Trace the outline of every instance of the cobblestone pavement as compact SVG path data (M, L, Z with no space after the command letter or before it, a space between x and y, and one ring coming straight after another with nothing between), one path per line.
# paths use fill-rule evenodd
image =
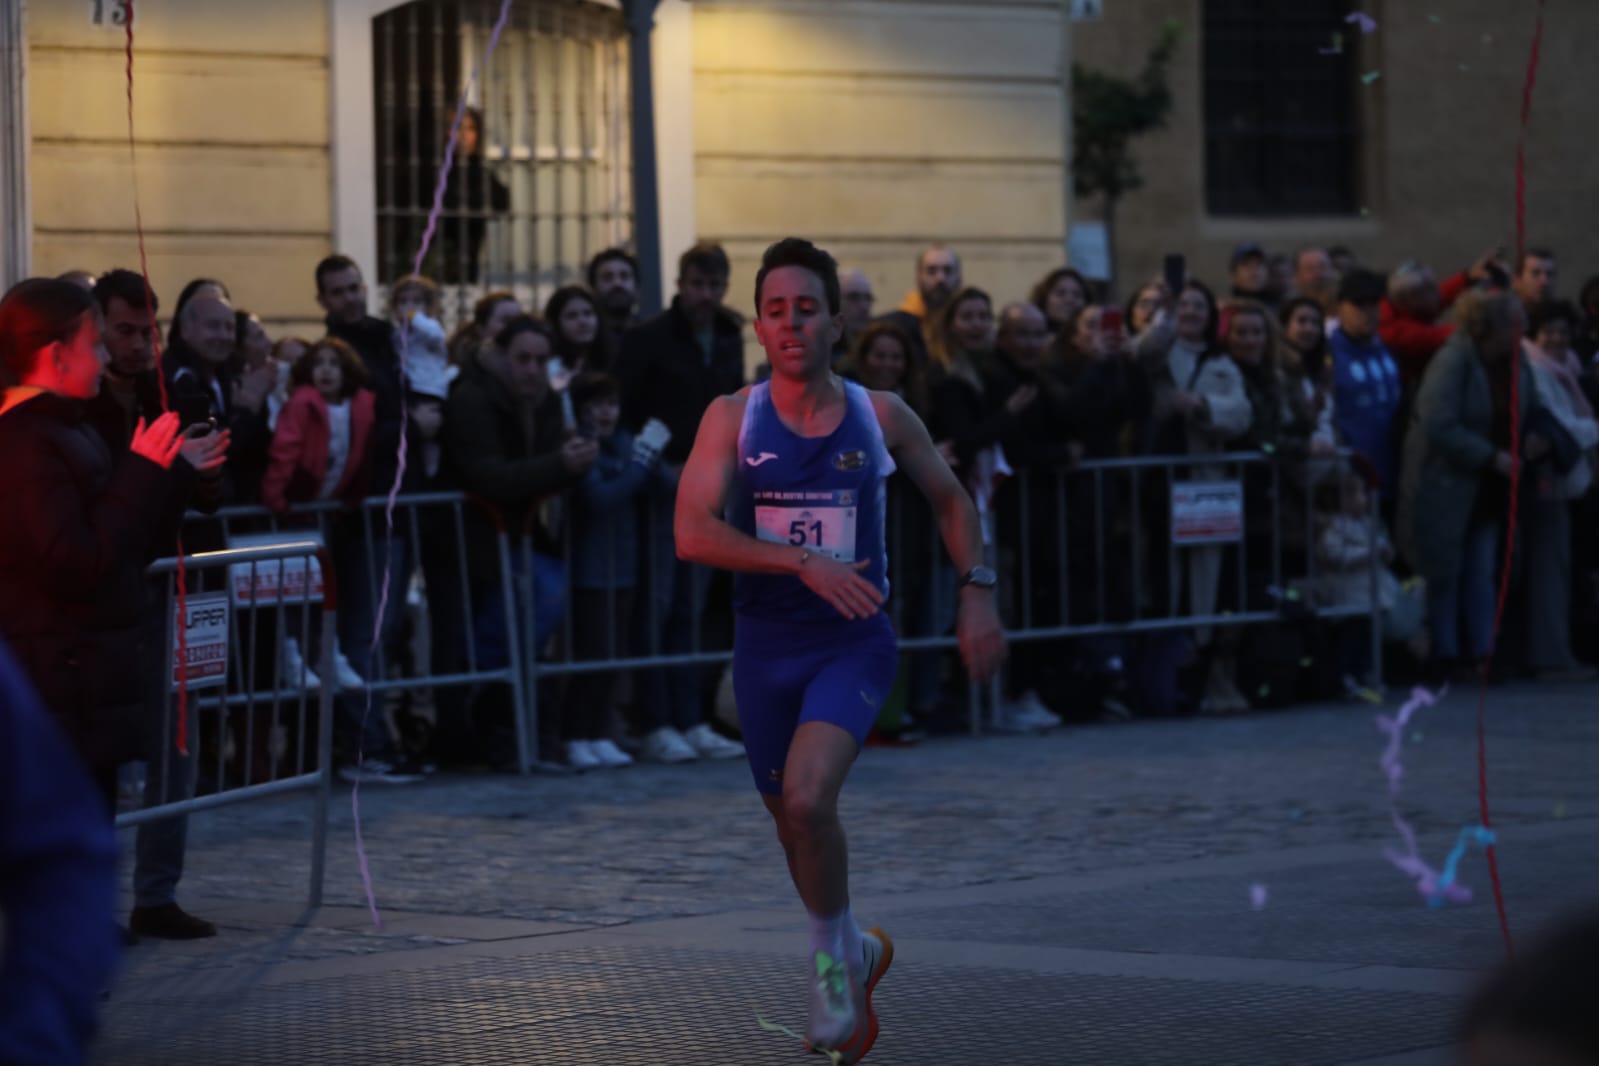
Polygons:
M1463 984L1500 951L1483 862L1474 852L1461 868L1479 898L1469 906L1430 912L1379 851L1392 837L1372 707L1346 705L1239 717L1066 730L1046 737L950 738L907 749L870 749L852 776L845 801L857 912L896 933L902 958L883 990L884 1036L870 1061L893 1062L1439 1062ZM371 927L355 863L347 787L338 793L324 910L303 917L310 800L294 796L212 811L194 819L183 901L224 926L216 941L136 947L112 1000L101 1062L350 1062L753 1063L786 1061L799 1047L756 1027L754 1010L796 1026L802 1019L804 922L743 762L623 770L574 778L459 777L362 792L363 827L384 928ZM1512 920L1522 936L1578 900L1599 873L1599 792L1593 787L1599 687L1496 688L1488 704L1491 797ZM1475 693L1423 711L1406 738L1403 812L1417 825L1435 865L1476 811ZM1249 905L1253 883L1269 891L1262 911Z

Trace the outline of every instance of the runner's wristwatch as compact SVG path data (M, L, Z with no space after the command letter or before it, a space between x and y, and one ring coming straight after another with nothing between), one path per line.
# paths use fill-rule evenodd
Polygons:
M994 589L997 585L997 574L991 567L979 565L970 569L962 578L959 583L959 587L973 586L986 589Z

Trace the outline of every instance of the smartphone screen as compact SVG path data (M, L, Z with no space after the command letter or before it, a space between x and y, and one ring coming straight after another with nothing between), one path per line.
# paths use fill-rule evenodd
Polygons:
M1116 334L1121 332L1123 325L1123 313L1121 309L1113 307L1107 307L1102 310L1100 318L1100 331L1105 334Z
M1185 256L1181 254L1168 254L1164 257L1163 270L1163 276L1167 286L1174 298L1179 294L1186 282L1186 265Z

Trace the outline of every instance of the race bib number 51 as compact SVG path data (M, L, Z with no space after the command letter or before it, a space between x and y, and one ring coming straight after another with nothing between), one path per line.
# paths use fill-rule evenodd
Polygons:
M755 509L757 539L767 542L792 545L843 562L853 562L856 542L856 508L835 506L774 506L758 505Z

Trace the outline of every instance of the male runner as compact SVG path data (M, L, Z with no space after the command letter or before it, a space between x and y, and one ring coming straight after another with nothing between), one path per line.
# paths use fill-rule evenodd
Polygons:
M773 817L794 883L811 919L812 988L806 1046L858 1062L879 1033L870 993L893 959L892 943L879 929L863 933L850 913L846 843L836 810L841 785L896 676L898 645L882 606L888 593L883 482L899 465L929 499L962 582L958 635L965 667L976 680L987 679L1005 656L1005 642L993 602L994 572L982 565L982 543L976 510L916 416L897 396L844 381L830 370L830 352L842 329L838 272L833 258L807 241L789 237L767 249L756 282L756 335L773 367L770 380L711 402L683 472L674 519L679 557L736 572L734 686L748 757L758 790Z

